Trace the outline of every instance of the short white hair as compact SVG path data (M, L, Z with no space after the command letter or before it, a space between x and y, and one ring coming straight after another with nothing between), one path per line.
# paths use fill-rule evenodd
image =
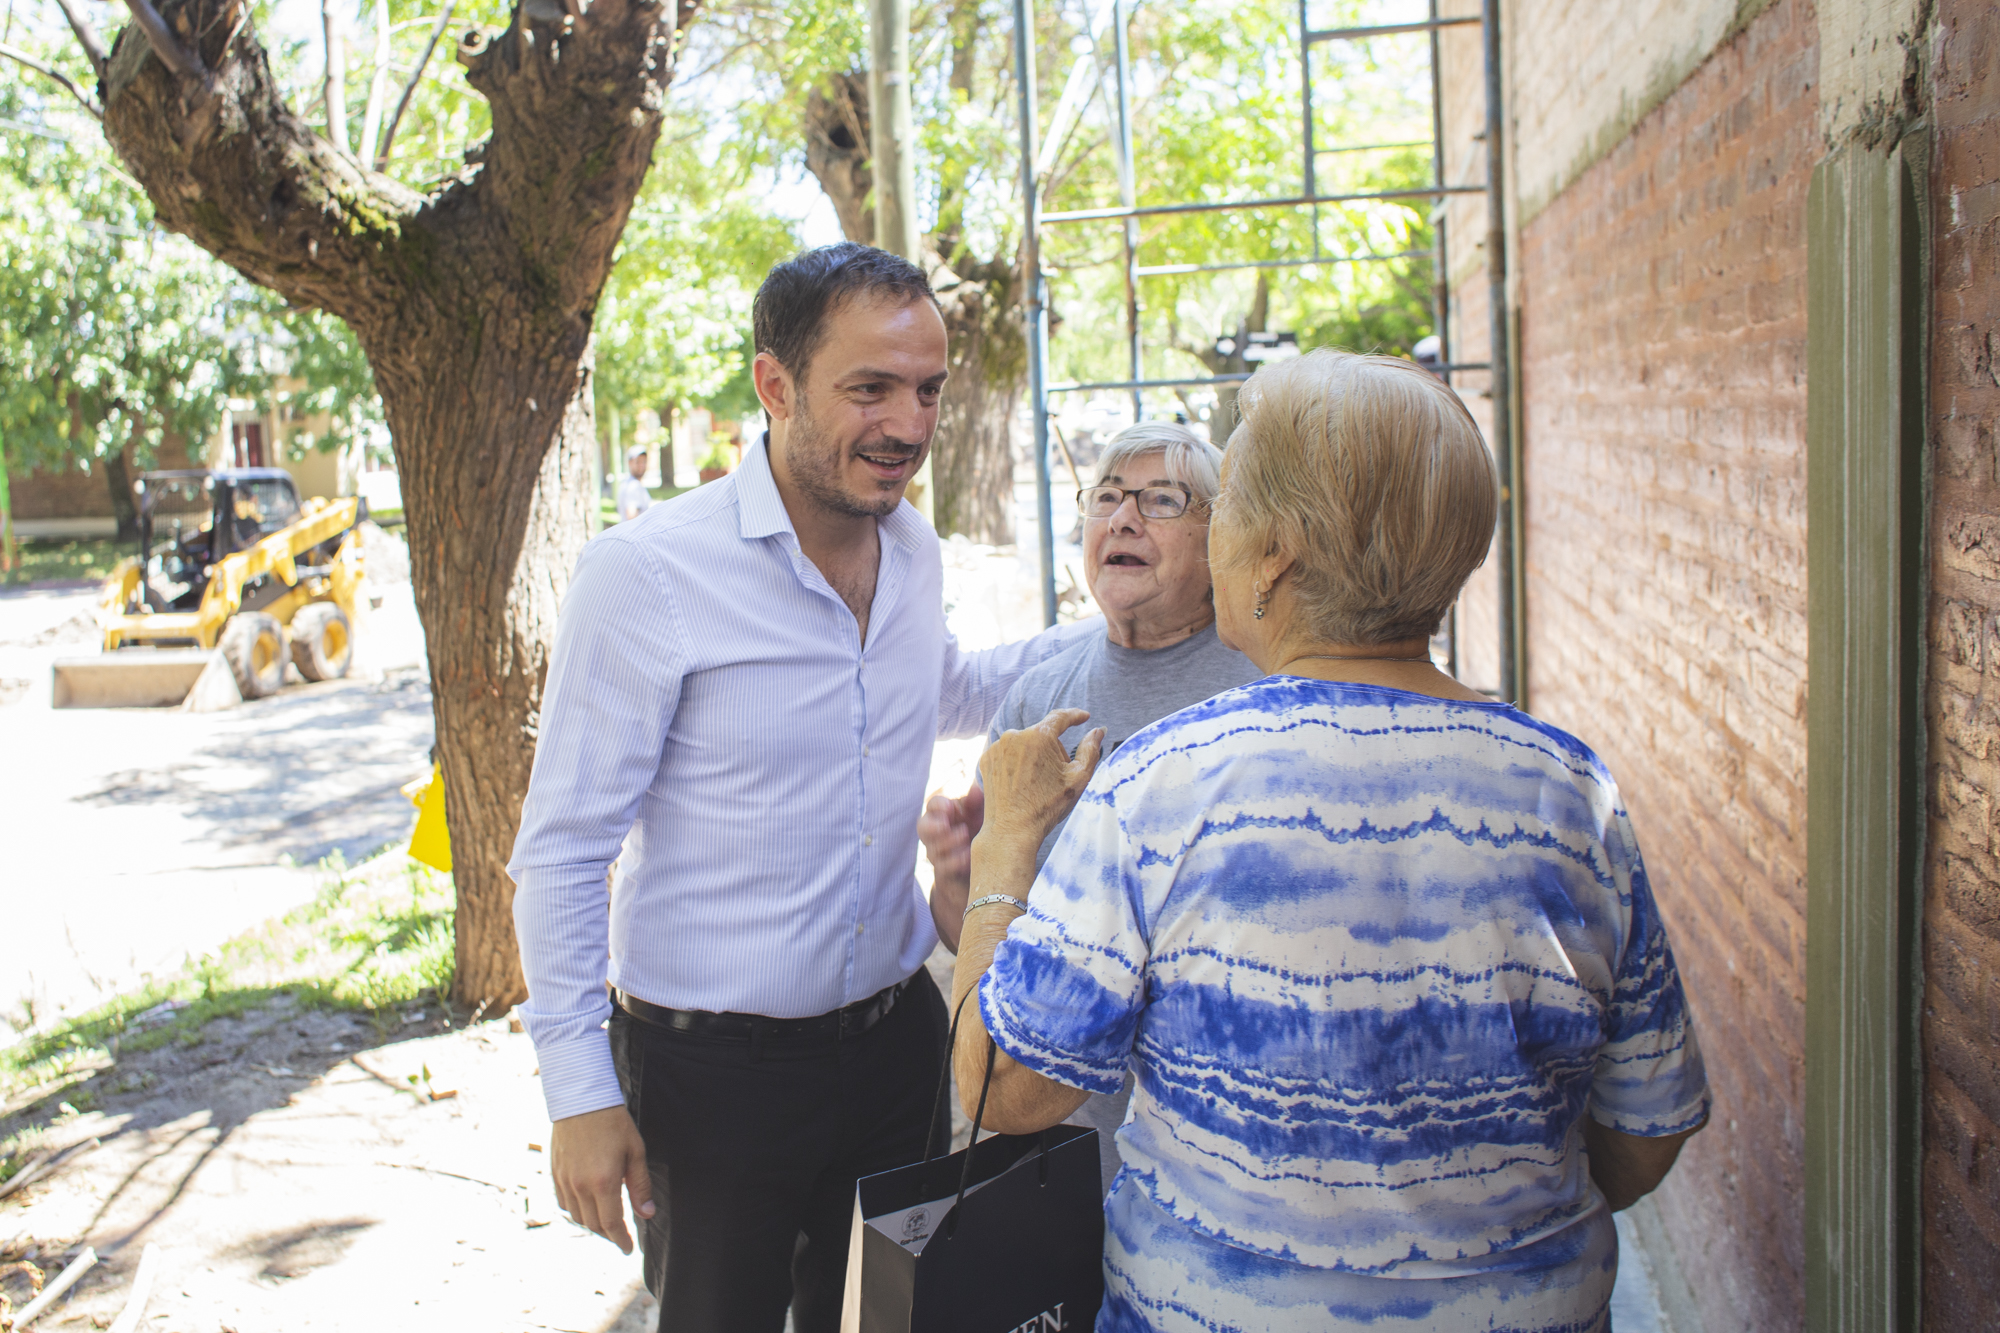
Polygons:
M1166 477L1188 488L1197 502L1212 501L1221 488L1222 451L1194 434L1183 425L1165 421L1141 421L1123 430L1109 442L1097 464L1097 483L1102 485L1106 477L1120 473L1132 460L1155 453L1163 454Z

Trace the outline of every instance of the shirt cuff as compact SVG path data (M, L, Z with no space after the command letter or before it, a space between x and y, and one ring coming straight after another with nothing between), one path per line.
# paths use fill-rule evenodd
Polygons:
M608 1031L597 1029L580 1038L536 1042L542 1087L551 1122L625 1104L611 1050ZM528 1026L532 1037L532 1022L524 1018L524 1026Z

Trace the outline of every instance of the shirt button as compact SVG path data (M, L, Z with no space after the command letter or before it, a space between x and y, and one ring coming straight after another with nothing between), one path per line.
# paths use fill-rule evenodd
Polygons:
M872 846L872 835L864 835L863 841L864 846Z
M855 931L856 936L862 936L865 932L865 925L861 924L857 924Z
M864 757L868 757L872 755L872 747L865 745L862 748L862 753Z

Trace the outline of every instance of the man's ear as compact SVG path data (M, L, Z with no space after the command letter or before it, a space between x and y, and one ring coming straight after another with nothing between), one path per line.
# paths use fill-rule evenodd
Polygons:
M753 386L763 407L773 420L786 420L792 415L796 389L790 372L769 352L758 352L753 360L752 369Z

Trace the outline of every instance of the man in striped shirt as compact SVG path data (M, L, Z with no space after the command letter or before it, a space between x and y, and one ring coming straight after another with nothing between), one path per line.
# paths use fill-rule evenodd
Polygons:
M855 1179L921 1156L946 1039L943 1003L922 967L938 936L914 873L917 822L935 739L982 734L1014 679L1092 628L1077 626L981 653L961 652L944 625L938 537L902 496L932 441L947 364L947 334L924 274L896 256L848 243L806 253L774 269L756 298L754 379L770 428L738 470L588 544L564 605L541 717L536 763L510 870L529 1001L520 1010L541 1062L558 1199L578 1221L630 1250L619 1187L629 1193L664 1330L780 1330L789 1305L799 1333L838 1328ZM604 873L615 857L620 871L607 901Z

